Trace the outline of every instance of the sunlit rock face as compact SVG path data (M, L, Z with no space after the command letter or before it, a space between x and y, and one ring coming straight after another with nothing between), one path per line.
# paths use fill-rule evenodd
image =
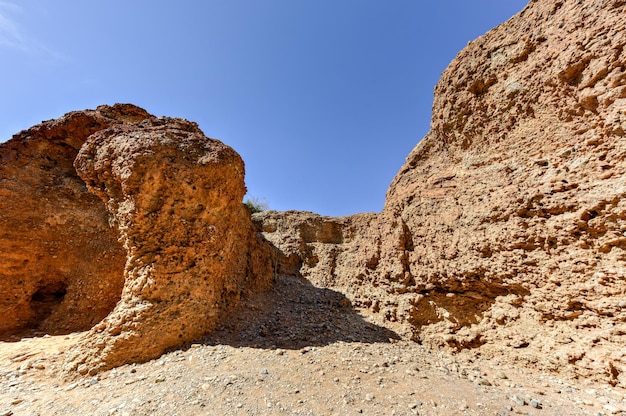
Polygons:
M65 370L92 373L130 362L139 362L157 357L167 349L193 340L214 329L223 311L239 303L241 295L266 288L272 279L269 246L260 241L253 227L249 212L242 202L245 193L243 161L233 149L216 140L207 138L195 123L180 119L158 118L131 125L115 126L92 135L81 149L75 161L76 169L88 188L104 202L126 251L123 295L114 310L82 339L69 355Z
M625 3L621 1L538 1L531 2L521 13L471 43L453 60L436 85L430 133L414 148L388 190L385 208L381 213L336 219L305 219L295 213L257 215L258 228L282 250L286 267L300 264L300 272L322 285L342 288L355 302L402 324L413 339L440 348L479 350L482 355L498 355L503 359L625 385L626 362L623 356L626 312L626 178L626 58ZM320 239L308 228L316 224L320 231L335 223L337 239Z
M238 305L241 297L270 286L272 274L271 247L258 236L242 200L245 193L243 161L233 149L204 135L195 123L180 119L158 118L131 104L74 112L24 131L0 146L0 247L1 335L8 335L27 330L50 334L89 330L65 356L65 372L93 373L126 363L143 361L157 357L165 350L193 340L212 330L224 312Z

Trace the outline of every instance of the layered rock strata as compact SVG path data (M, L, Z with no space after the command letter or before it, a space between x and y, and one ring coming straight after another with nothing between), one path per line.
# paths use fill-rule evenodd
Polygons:
M431 131L413 150L389 188L384 209L380 214L333 219L302 213L267 213L255 216L260 230L281 250L285 264L300 265L299 272L321 285L338 288L350 296L354 303L383 314L387 319L402 322L414 340L439 347L473 351L543 368L626 386L625 340L626 328L626 65L626 4L622 1L537 1L507 22L467 45L447 68L435 90ZM320 238L330 226L336 238Z

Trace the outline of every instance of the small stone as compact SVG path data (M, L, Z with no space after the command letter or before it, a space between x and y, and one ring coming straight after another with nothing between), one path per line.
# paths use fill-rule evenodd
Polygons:
M78 386L78 383L73 383L71 384L66 387L65 387L64 391L70 391L74 389Z
M419 400L409 405L410 410L411 409L415 409L421 406L422 406L423 403Z
M160 383L165 381L166 379L164 375L158 375L155 379L155 383Z
M10 410L5 410L7 411L0 411L0 416L12 416L13 414L14 413Z
M479 385L486 386L492 386L492 385L488 380L481 377L479 377L476 379L476 383Z
M365 397L365 401L370 402L374 400L375 396L372 396L374 395L368 393Z
M533 408L541 409L542 407L542 403L535 399L531 399L530 404Z
M610 404L605 404L603 407L604 409L612 414L622 413L622 409L618 408L617 407Z
M525 400L521 397L517 395L513 395L511 398L512 401L521 406L525 405L527 404Z

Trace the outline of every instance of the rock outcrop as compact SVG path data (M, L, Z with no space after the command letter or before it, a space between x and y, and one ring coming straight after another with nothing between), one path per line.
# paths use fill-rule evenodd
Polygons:
M0 145L0 249L3 255L0 261L0 334L6 335L28 329L54 334L90 329L66 357L65 370L92 373L129 362L144 361L158 356L165 350L197 338L214 328L222 313L237 305L242 295L267 288L272 278L270 247L258 237L242 199L245 193L243 161L233 149L204 135L196 124L181 119L157 118L130 104L76 112L31 128Z
M266 288L273 273L306 276L313 284L342 291L354 304L402 325L407 336L420 343L462 354L477 354L626 387L626 26L626 2L619 0L534 0L520 13L467 46L447 68L435 90L431 130L413 150L391 184L383 212L332 219L305 212L262 212L253 216L258 236L244 206L243 162L231 148L204 136L195 124L179 119L156 118L133 106L99 107L96 111L77 112L33 128L0 145L0 249L5 255L0 261L0 333L34 326L49 332L91 328L67 357L65 370L90 374L119 364L146 360L213 329L222 313L248 291Z
M135 124L115 126L92 135L82 148L75 162L77 170L91 191L104 202L120 234L127 256L124 274L125 280L121 300L107 317L88 332L71 353L65 370L78 370L81 374L93 373L129 362L138 362L157 357L167 349L195 339L215 328L221 312L239 303L240 295L267 288L271 278L269 247L260 240L252 225L249 212L242 202L245 193L243 161L233 149L216 140L208 139L194 123L178 119L159 118Z
M17 134L10 141L0 144L0 262L0 334L6 334L28 328L37 328L48 333L61 333L89 329L109 313L120 298L123 281L123 271L126 258L123 248L117 241L118 235L109 225L106 209L97 197L87 192L85 184L78 176L72 164L80 148L89 135L115 124L138 121L151 117L146 111L131 105L116 105L111 107L103 106L91 111L72 112L59 119L48 121Z
M337 288L352 298L353 303L383 314L387 319L402 322L413 339L442 349L472 350L525 364L626 386L626 324L626 52L625 1L532 1L521 13L468 45L449 66L436 87L430 133L412 151L388 190L385 209L379 214L332 219L304 213L265 213L254 216L260 230L280 250L285 271L301 264L298 271L320 285Z

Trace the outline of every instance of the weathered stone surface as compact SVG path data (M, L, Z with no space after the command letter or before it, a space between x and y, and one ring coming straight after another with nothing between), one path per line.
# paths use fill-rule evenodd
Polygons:
M68 372L76 369L81 373L92 373L130 362L138 362L157 357L167 349L195 339L213 329L218 321L220 313L237 304L242 294L266 288L271 280L271 264L268 245L259 240L242 200L245 193L243 161L233 149L216 140L207 138L196 124L181 119L153 118L139 123L115 126L92 135L82 148L75 162L76 169L90 190L104 202L120 235L127 254L121 300L107 317L88 332L69 355L65 368Z
M122 273L126 256L118 241L117 231L109 226L106 210L98 198L88 193L84 183L77 175L72 163L83 143L90 134L114 124L136 121L151 117L146 111L131 105L100 106L95 110L72 112L59 119L48 121L17 134L9 142L0 143L0 265L0 335L28 328L37 328L50 333L61 333L88 329L109 313L120 298L123 281Z
M263 233L288 259L289 267L302 263L301 271L317 284L337 288L348 294L356 305L368 306L391 320L403 322L414 339L427 344L459 350L479 348L482 355L499 355L502 359L626 386L625 329L626 315L626 73L626 4L622 1L537 1L532 1L520 14L468 45L447 68L435 90L431 131L414 149L389 188L385 209L378 215L330 219L295 213L265 213L254 217ZM314 238L330 226L341 239ZM315 225L311 231L302 224Z
M59 119L45 122L19 134L0 146L0 248L3 254L0 260L0 334L5 335L28 329L57 334L91 329L67 355L65 369L91 373L125 363L143 361L158 356L166 349L190 341L211 330L222 314L237 304L241 296L268 287L272 274L269 245L258 237L242 200L245 193L243 162L234 150L218 141L205 137L196 124L181 119L157 118L132 105L116 105L70 113Z

